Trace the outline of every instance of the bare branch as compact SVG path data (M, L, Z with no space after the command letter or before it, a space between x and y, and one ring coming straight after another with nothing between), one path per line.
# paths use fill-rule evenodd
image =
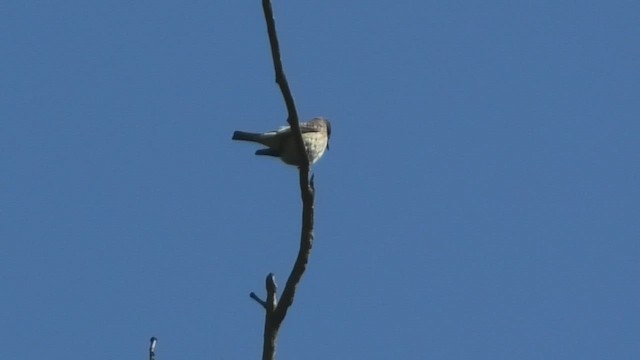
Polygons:
M275 360L275 346L279 330L289 308L293 303L297 286L305 272L312 247L313 241L314 213L314 198L315 190L312 177L309 181L309 172L310 168L308 156L302 156L302 162L299 167L299 180L303 209L299 252L283 291L279 303L277 300L275 279L273 274L269 274L266 279L267 301L262 301L253 292L250 296L266 309L263 351L263 360ZM301 154L306 154L306 151L299 125L299 121L294 100L283 69L273 13L270 0L263 0L262 2L268 33L275 73L275 79L281 90L288 112L288 122L295 136Z
M276 295L277 287L274 275L271 273L267 275L266 280L267 297L266 306L265 322L263 340L263 360L274 360L276 351L276 342L281 322L277 322L274 318L275 310L277 307L277 302Z
M155 360L155 351L157 343L157 339L156 337L152 337L150 338L149 355L149 360Z
M273 273L267 275L265 283L266 283L267 295L266 307L271 313L275 310L277 306L277 286L275 282L275 277Z
M287 121L291 127L293 132L298 135L297 140L298 146L301 154L306 153L299 125L299 120L293 97L285 74L283 68L280 51L272 8L270 0L263 0L262 2L267 28L275 73L275 80L280 88L287 108L288 116ZM307 156L300 166L301 172L303 168L308 175L309 163Z
M266 302L262 300L253 292L251 292L250 295L251 298L257 302L264 308L267 309Z

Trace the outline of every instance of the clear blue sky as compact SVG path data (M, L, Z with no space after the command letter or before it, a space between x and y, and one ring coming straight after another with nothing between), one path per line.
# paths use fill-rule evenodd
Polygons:
M316 166L316 239L310 264L282 330L278 350L279 359L640 359L640 190L640 34L638 1L278 1L274 5L286 70L302 118L324 115L333 121L332 148ZM159 337L157 359L258 359L262 347L263 310L247 296L252 291L264 295L264 276L272 271L282 286L298 249L300 205L296 170L271 159L254 157L255 145L230 141L233 130L269 130L285 124L286 111L274 78L260 1L52 1L4 0L0 6L0 326L0 359L145 359L150 336Z

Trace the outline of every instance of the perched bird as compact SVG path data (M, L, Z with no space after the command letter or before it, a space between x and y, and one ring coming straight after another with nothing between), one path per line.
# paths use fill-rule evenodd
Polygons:
M234 140L250 141L259 143L267 147L256 151L255 155L264 155L280 157L283 162L291 165L300 166L302 161L294 135L290 127L286 126L276 131L272 131L263 133L252 133L239 131L235 131L232 138ZM331 133L331 127L330 123L326 118L318 117L306 122L299 123L303 139L310 165L318 161L329 147L329 141Z

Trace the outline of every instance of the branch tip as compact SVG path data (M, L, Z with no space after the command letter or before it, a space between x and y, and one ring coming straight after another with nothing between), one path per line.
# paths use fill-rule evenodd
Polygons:
M155 351L157 343L157 338L154 336L153 335L150 339L149 355L149 359L152 360L156 359L155 358Z
M275 282L275 276L273 273L269 273L266 278L266 286L267 292L274 292L274 294L277 290L277 286Z
M250 293L250 298L251 298L261 305L262 307L266 309L267 307L267 303L261 299L253 292Z

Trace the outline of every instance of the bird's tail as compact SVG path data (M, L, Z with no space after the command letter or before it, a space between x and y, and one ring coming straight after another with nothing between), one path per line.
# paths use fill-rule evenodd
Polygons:
M264 155L268 156L279 157L281 156L280 152L274 149L270 148L265 148L267 149L261 149L256 151L255 154L258 155Z
M232 140L250 141L255 142L260 142L261 136L261 134L257 133L252 133L240 131L235 131L233 134Z

